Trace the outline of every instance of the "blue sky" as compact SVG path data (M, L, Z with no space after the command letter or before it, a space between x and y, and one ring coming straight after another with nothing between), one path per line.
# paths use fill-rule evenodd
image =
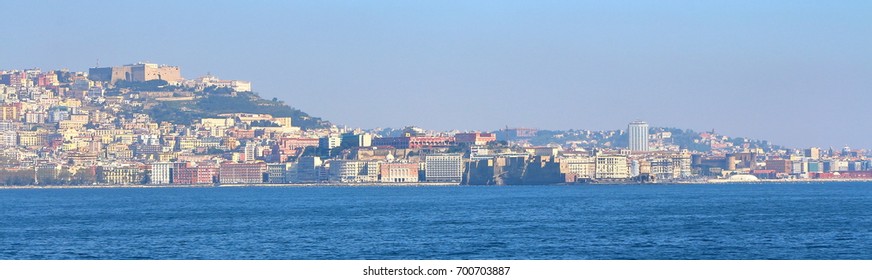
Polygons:
M225 2L203 1L20 1L4 4L6 28L0 43L0 69L27 68L86 70L99 60L101 65L117 65L143 61L182 66L182 75L191 79L209 72L223 78L251 80L256 91L268 98L277 97L302 110L340 124L366 128L414 125L432 129L491 130L506 126L551 129L622 129L632 120L643 119L654 125L717 131L730 135L764 139L791 146L843 146L871 148L872 131L865 125L872 95L872 1L369 1L243 1Z

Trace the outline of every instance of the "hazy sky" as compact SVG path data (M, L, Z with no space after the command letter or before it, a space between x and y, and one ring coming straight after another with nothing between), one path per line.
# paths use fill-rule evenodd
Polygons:
M290 3L283 1L19 1L3 4L4 31L0 35L0 69L28 68L86 70L98 61L103 66L147 61L181 66L183 77L193 78L209 72L222 78L251 80L255 91L267 98L277 97L302 110L338 124L366 128L417 125L429 129L494 130L505 126L550 129L625 129L628 122L641 118L652 125L708 130L713 129L729 135L765 139L790 146L843 146L872 148L872 127L867 120L872 102L872 1L732 1L383 1L309 1Z

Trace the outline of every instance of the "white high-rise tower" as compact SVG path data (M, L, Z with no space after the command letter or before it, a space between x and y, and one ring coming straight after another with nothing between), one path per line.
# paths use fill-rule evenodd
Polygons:
M642 121L635 121L628 124L629 142L629 149L632 151L648 151L648 134L649 128L647 123Z

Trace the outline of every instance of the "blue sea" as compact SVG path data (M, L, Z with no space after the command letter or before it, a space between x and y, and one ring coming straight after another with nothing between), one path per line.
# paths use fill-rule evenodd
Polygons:
M0 189L0 259L549 259L872 259L872 183L838 183L774 184L513 186L397 187L260 187L52 189Z

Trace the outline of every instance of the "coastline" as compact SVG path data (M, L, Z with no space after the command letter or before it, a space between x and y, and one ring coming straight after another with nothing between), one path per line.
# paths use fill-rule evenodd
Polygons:
M814 183L818 182L822 183L831 182L872 182L872 178L846 178L844 179L762 179L755 181L746 181L738 180L734 181L723 179L715 179L709 180L702 184L724 184L747 183L751 184L760 183L803 183Z
M304 183L270 184L265 183L257 184L222 184L218 185L212 184L182 185L69 185L48 185L40 186L36 185L18 186L0 186L0 190L25 189L100 189L105 188L109 189L120 188L219 188L223 187L238 188L250 187L263 188L330 187L455 187L478 186L495 187L514 186L512 185L462 185L458 183L432 182L398 183L391 182L377 183L346 183L326 182L324 183ZM643 182L618 182L614 181L606 182L576 183L552 184L543 186L598 186L621 185L649 185L653 186L662 185L712 185L735 184L799 184L843 182L872 182L872 178L868 179L860 178L850 179L763 179L755 181L732 181L721 179L713 179L705 181Z
M86 189L109 188L215 188L230 187L234 188L251 187L263 188L278 187L371 187L375 186L382 187L423 187L442 186L446 187L455 186L463 186L458 183L427 182L405 183L395 183L391 182L379 183L346 183L327 182L323 183L300 183L278 184L261 183L259 184L222 184L218 185L212 184L180 185L151 185L147 184L143 185L47 185L41 186L37 185L17 186L0 186L0 190L7 189Z

